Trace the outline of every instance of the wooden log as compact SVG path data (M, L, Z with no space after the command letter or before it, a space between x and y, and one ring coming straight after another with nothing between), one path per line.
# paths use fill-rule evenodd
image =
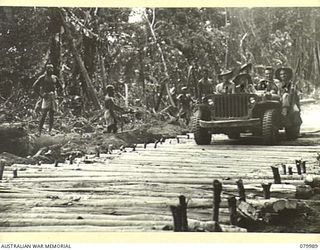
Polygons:
M222 185L220 181L216 180L214 180L213 183L213 193L214 199L213 216L213 221L219 222L219 210L220 206L221 198Z
M260 211L255 208L254 206L249 203L245 201L240 201L237 207L238 209L239 214L247 220L252 221L258 222L260 219Z
M0 161L0 179L1 181L3 177L3 173L5 168L5 161L1 160Z
M313 196L314 193L312 187L309 185L299 185L297 186L296 197L298 199L308 199Z
M314 175L307 175L305 178L305 184L309 185L314 188L316 187L320 187L320 176Z
M295 199L280 199L272 198L270 199L264 199L248 200L247 202L253 207L259 211L264 214L267 213L278 213L286 209L297 209L299 201Z
M237 212L236 199L233 195L232 197L228 198L228 203L230 215L230 224L233 225L237 225L237 218L238 220Z
M271 166L272 172L273 172L274 182L276 184L281 184L281 178L279 173L279 169L277 167Z
M201 221L197 222L198 221L194 222L193 221L190 231L197 232L223 232L223 230L219 223L218 223L214 221Z
M240 198L238 199L241 201L245 201L246 199L245 190L242 179L240 179L237 181L236 182L237 185Z
M263 189L264 198L266 199L270 199L270 188L272 184L273 183L263 184L265 183L261 184Z

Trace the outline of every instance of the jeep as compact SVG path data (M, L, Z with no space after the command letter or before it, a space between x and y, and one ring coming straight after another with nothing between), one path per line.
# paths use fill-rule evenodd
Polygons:
M240 133L251 133L256 136L260 136L264 145L275 145L279 140L279 130L285 129L287 139L296 139L299 135L301 122L300 112L296 111L291 112L287 115L282 114L282 105L279 96L270 94L262 93L258 91L256 94L241 93L237 94L214 94L208 95L203 99L202 103L197 105L192 118L192 131L194 135L195 142L199 145L207 145L211 143L211 134L226 134L231 139L240 139Z

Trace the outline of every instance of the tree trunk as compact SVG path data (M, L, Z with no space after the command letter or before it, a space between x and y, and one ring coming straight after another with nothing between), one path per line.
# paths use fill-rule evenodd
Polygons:
M80 54L76 48L75 44L68 25L65 21L64 16L64 12L62 9L60 13L63 25L64 28L67 36L67 38L70 44L73 55L76 60L78 65L79 65L81 74L82 74L87 91L89 97L93 103L96 109L100 109L101 107L95 90L93 86L92 85L91 81Z
M149 25L150 30L154 40L156 44L161 57L161 60L164 68L164 72L166 79L164 85L165 83L165 86L169 100L172 106L175 107L176 107L176 105L171 95L169 86L168 81L170 81L170 77L169 75L167 66L162 49L157 39L155 32L153 28L153 25L149 20L146 14L145 13L145 17ZM154 13L153 13L154 15L156 14Z

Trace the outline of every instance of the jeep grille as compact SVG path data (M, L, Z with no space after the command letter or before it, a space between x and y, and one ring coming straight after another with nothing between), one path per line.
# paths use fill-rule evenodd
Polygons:
M248 117L248 108L251 94L228 94L224 95L213 95L214 108L213 115L216 118L222 118L226 119L231 118Z

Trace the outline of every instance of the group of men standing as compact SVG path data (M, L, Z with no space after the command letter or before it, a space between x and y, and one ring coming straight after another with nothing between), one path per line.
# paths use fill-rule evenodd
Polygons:
M52 64L47 64L46 67L45 73L40 76L34 83L32 87L37 94L42 98L36 105L41 105L41 117L39 122L38 133L37 135L40 136L42 132L46 117L49 115L49 134L53 135L52 131L54 120L54 115L57 110L57 104L56 100L57 94L62 96L63 89L62 85L58 77L53 74L54 68ZM104 105L105 110L104 115L104 119L107 129L107 133L116 133L118 120L115 111L126 112L126 111L115 103L114 98L114 88L112 85L108 85L105 92Z
M272 67L265 67L264 78L256 84L253 83L250 73L253 64L249 63L244 65L236 71L226 70L222 71L219 75L220 83L213 88L208 77L208 75L199 81L199 85L208 86L199 89L206 95L211 94L254 93L258 91L263 91L270 94L274 94L281 97L283 108L283 114L286 115L292 109L300 112L300 105L298 93L292 80L293 76L292 68L284 67L278 68L275 72ZM38 78L33 85L33 89L41 98L41 108L42 112L39 124L38 134L41 134L46 117L49 115L49 133L51 133L53 127L54 115L57 109L56 98L56 93L62 94L63 90L62 85L58 77L53 74L53 65L47 64L45 73ZM104 119L108 134L109 132L117 133L117 116L115 112L126 112L124 109L117 105L114 99L114 87L111 85L107 85L104 101ZM180 93L177 98L179 109L178 118L184 119L186 124L189 124L192 111L192 104L194 101L188 91L187 87L182 87Z

